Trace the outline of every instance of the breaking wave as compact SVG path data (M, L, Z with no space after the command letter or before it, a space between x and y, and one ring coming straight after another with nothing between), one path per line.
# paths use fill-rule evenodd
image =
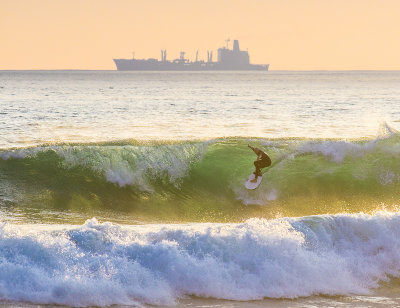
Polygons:
M0 151L0 199L18 204L57 208L107 208L135 212L138 216L173 221L216 221L235 221L253 217L301 216L328 213L374 211L379 207L393 210L397 207L400 190L400 134L392 130L377 138L365 140L262 139L246 138L217 139L205 142L194 141L150 144L127 142L96 144L61 144L19 149L4 149ZM243 183L254 168L253 163L255 156L247 147L248 143L258 145L270 155L273 163L264 174L262 183L256 191L245 190Z
M267 219L251 219L239 224L208 223L204 224L123 226L110 223L100 223L94 218L79 226L56 225L48 226L3 224L0 228L0 296L3 300L22 301L44 304L60 304L78 306L136 305L140 304L169 305L176 303L178 299L189 295L234 300L256 300L264 298L294 298L318 294L331 295L372 294L380 284L400 275L400 217L398 213L380 212L374 215L354 214L323 215L298 218Z

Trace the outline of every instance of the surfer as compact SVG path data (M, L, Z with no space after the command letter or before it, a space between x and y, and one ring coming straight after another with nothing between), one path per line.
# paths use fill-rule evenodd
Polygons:
M258 148L257 147L253 147L249 144L248 143L248 147L253 150L256 155L257 155L257 159L254 163L256 169L254 173L255 177L251 182L257 182L258 175L259 176L261 176L261 169L267 167L269 167L271 164L271 160L269 156L264 152Z

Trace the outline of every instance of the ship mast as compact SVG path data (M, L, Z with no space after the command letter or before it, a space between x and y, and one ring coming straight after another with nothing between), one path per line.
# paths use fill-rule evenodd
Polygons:
M226 41L225 39L226 44L226 48L229 49L229 45L230 39L229 37Z

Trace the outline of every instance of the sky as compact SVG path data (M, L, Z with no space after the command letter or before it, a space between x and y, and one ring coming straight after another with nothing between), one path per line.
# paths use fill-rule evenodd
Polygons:
M185 51L187 58L194 60L197 49L200 59L207 59L207 50L213 50L215 61L218 48L226 45L226 40L230 38L230 48L234 39L238 39L241 49L248 50L252 64L270 64L270 70L400 70L400 0L206 0L200 1L186 0L0 0L0 70L49 69L81 69L114 70L113 58L131 58L134 51L136 58L160 58L160 49L167 49L167 59L179 58L179 51Z

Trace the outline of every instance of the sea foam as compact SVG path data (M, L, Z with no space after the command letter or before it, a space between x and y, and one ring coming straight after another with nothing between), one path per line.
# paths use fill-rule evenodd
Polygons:
M400 277L400 214L381 212L374 215L358 214L328 215L270 220L251 219L239 224L225 224L207 223L203 224L123 226L110 223L100 223L95 219L88 220L83 226L44 226L3 224L0 230L0 299L47 304L63 304L75 306L104 306L113 304L130 305L140 304L173 305L179 298L189 295L234 300L255 300L265 298L293 298L318 294L334 295L367 294L390 276Z

